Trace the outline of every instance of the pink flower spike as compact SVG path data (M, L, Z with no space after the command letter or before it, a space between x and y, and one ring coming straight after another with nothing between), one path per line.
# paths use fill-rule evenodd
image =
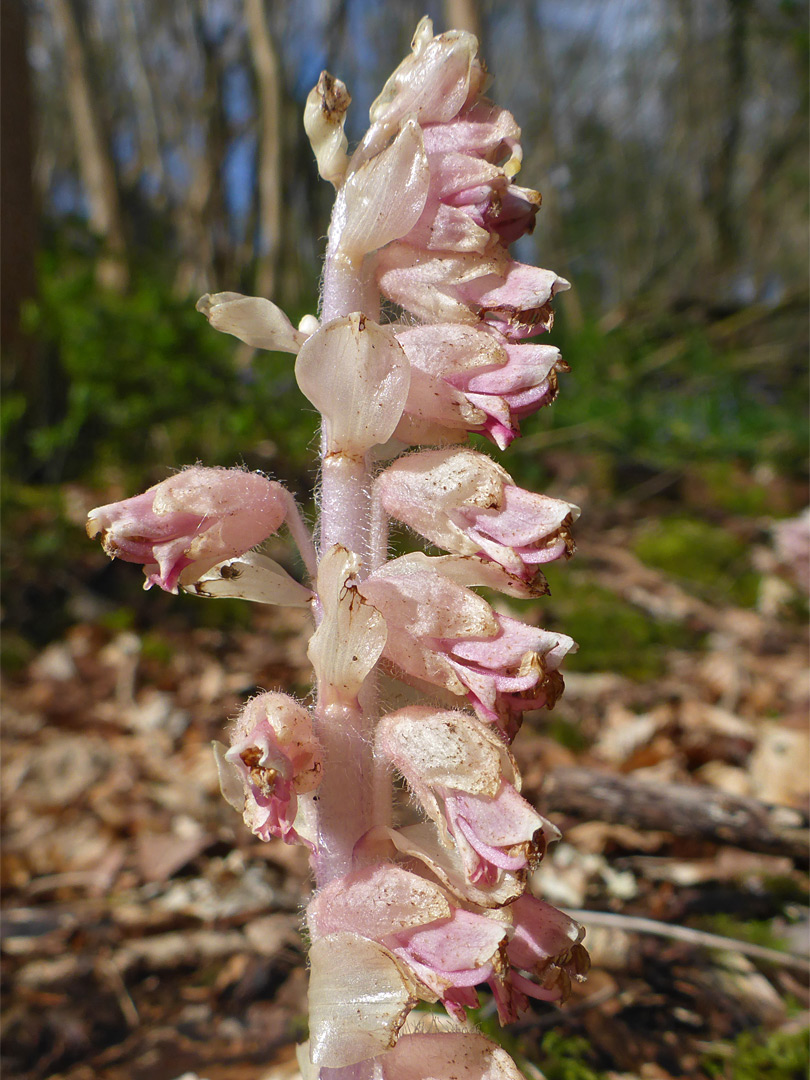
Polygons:
M181 572L193 564L198 575L220 562L245 553L278 530L293 505L292 498L281 485L258 474L232 469L193 466L159 483L141 495L94 509L89 514L87 528L89 537L100 536L105 551L111 557L144 564L147 589L156 585L168 592L176 593Z
M301 839L294 827L297 810L297 796L312 792L320 783L322 768L320 747L313 734L309 713L293 699L283 693L267 692L247 702L233 728L230 749L219 748L217 759L225 799L242 812L246 823L253 833L266 842L276 836L288 843L293 843ZM243 791L240 798L237 782L241 782Z

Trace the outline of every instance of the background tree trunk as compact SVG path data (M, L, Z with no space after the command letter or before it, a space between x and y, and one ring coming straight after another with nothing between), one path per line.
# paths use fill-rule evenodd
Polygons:
M257 92L259 131L257 165L258 217L258 234L255 291L260 296L272 297L276 291L276 279L281 237L281 205L280 80L278 58L266 21L263 0L245 0L245 14L248 30L248 41L257 83Z
M90 229L103 240L105 252L96 265L99 283L108 288L123 291L128 283L125 240L114 165L104 141L88 78L85 51L78 24L69 0L51 0L54 19L64 38L65 89L73 125L75 145L81 179L87 201Z

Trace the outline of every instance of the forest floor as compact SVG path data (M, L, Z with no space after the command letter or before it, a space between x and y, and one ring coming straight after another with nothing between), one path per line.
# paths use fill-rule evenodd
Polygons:
M515 746L527 795L562 828L564 839L550 850L532 883L539 896L582 915L594 967L563 1009L539 1003L500 1037L533 1080L676 1080L698 1078L789 1080L806 1076L808 1012L807 810L809 765L806 603L795 567L776 551L767 521L744 514L667 516L646 508L596 514L578 531L579 555L550 573L552 596L527 610L529 618L570 632L582 644L555 711L529 714ZM251 624L123 626L98 602L63 635L6 675L3 735L3 1057L7 1075L26 1080L172 1080L185 1075L213 1080L280 1080L296 1076L294 1045L306 1035L306 973L298 929L310 882L303 850L253 838L220 795L210 742L257 687L307 695L306 612L255 610ZM476 1019L493 1036L492 1005L486 1000ZM697 796L693 815L679 799Z

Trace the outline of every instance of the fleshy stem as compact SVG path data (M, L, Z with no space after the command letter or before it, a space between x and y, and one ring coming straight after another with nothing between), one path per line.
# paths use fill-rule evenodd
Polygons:
M374 672L366 680L359 701L352 706L338 700L331 687L319 684L314 712L314 729L323 749L325 769L318 795L319 848L313 862L317 888L351 870L352 851L358 839L374 825L390 822L391 787L386 767L376 764L372 750L377 698ZM320 492L320 556L338 544L360 556L362 577L385 556L371 551L371 472L367 454L361 458L340 454L327 454L322 436ZM336 250L340 229L338 198L327 250L321 318L324 323L358 311L376 321L380 318L380 296L366 265L355 265Z

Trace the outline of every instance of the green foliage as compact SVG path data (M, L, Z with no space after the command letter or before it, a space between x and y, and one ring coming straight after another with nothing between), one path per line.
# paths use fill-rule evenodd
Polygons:
M579 652L566 657L565 668L572 671L612 671L639 680L654 678L663 672L664 653L667 648L686 648L699 646L701 639L679 623L655 619L620 598L617 594L589 579L587 573L573 572L573 568L549 566L544 569L551 585L551 596L544 601L540 621L546 628L562 630L579 643Z
M18 444L16 458L36 474L54 480L100 478L114 472L137 470L142 485L146 471L202 460L208 465L231 465L251 456L253 466L275 462L276 447L266 441L283 432L285 457L301 463L315 429L316 416L295 385L292 358L276 354L260 354L251 372L237 371L233 361L237 340L212 330L190 300L176 300L159 274L140 272L125 296L99 289L89 261L70 252L50 250L41 261L39 301L26 312L27 328L41 343L43 391L55 398L44 421L29 386L27 398L16 386L11 389L4 416L8 441Z
M702 928L711 932L734 939L745 941L772 949L783 950L787 948L786 943L774 933L772 922L768 920L740 920L731 915L721 912L707 917L701 921Z
M550 1031L543 1037L540 1060L538 1064L547 1080L604 1080L605 1074L593 1066L593 1053L590 1045L586 1039L576 1036L564 1035L560 1032Z
M536 451L546 447L587 445L588 452L607 452L621 467L637 461L657 470L738 460L749 465L767 462L789 472L806 468L808 429L804 408L808 384L801 325L783 331L775 313L756 311L756 341L796 340L797 348L767 346L777 355L766 364L750 340L753 328L730 326L725 334L716 333L712 324L688 326L673 314L659 311L653 319L628 321L607 333L591 322L574 332L564 326L552 336L572 370L560 377L560 395L552 408L523 424L526 437L514 449L530 476Z
M671 517L663 519L646 522L635 537L633 549L641 561L696 587L711 598L731 600L744 606L752 606L756 601L760 577L751 570L748 561L748 545L727 530L700 520L684 517Z
M808 1050L810 1030L795 1032L775 1032L765 1037L753 1032L743 1032L732 1045L730 1057L720 1053L709 1054L704 1060L703 1066L707 1075L715 1080L806 1080L810 1066Z

